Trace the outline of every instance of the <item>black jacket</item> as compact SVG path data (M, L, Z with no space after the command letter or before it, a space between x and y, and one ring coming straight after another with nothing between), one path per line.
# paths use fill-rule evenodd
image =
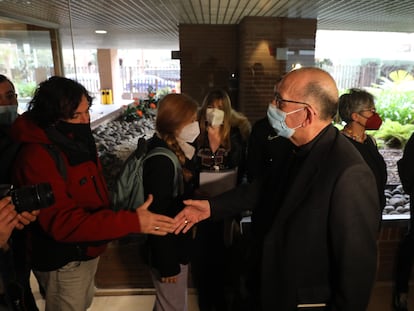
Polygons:
M347 138L357 149L368 165L371 169L374 175L376 180L380 203L380 213L384 208L386 203L386 199L384 191L386 186L387 180L387 169L386 164L383 157L379 152L375 143L372 137L368 136L364 143L360 143L348 137Z
M146 160L144 164L143 175L144 189L145 197L152 193L155 199L148 209L153 212L173 217L183 208L183 199L191 198L197 183L195 178L188 181L184 181L184 194L175 197L173 196L174 184L174 164L167 156L157 155ZM191 232L184 234L169 234L162 236L148 235L149 257L149 264L159 272L162 277L168 277L176 275L180 272L180 264L188 264L192 248L191 245ZM156 147L163 147L168 148L167 144L155 135L148 142L148 151ZM187 160L186 167L193 171L193 162Z
M277 135L277 134L270 124L267 117L264 118L259 120L254 124L249 138L247 150L247 163L246 167L247 171L247 178L249 182L252 182L254 178L265 175L269 170L279 163L283 162L294 145L287 139Z
M239 188L210 200L212 219L222 218L258 202L277 210L269 228L265 233L263 240L261 270L261 296L262 310L296 310L297 304L308 303L327 303L330 310L353 311L366 311L375 277L377 258L376 240L381 216L378 210L379 201L375 179L370 169L355 148L330 124L314 141L294 179L284 189L285 193L277 193L273 187L279 183L287 183L274 175L272 180L262 181L256 180L253 184ZM283 195L283 200L274 200L279 195ZM277 201L278 206L271 206Z

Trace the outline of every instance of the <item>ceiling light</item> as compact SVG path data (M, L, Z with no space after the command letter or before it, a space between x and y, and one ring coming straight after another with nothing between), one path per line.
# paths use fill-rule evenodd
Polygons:
M105 30L95 30L95 33L100 34L105 34L108 32Z

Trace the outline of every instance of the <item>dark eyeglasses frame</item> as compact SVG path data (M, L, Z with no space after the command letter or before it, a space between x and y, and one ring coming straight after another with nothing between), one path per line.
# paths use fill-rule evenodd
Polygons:
M282 98L279 93L275 93L274 97L276 104L276 105L279 109L280 107L281 102L293 103L297 104L301 104L305 105L310 106L308 103L297 101L285 99Z

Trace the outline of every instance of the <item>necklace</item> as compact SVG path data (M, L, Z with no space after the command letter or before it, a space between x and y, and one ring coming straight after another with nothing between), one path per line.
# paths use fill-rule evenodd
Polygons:
M363 143L365 141L366 137L366 135L364 131L362 134L363 135L358 135L353 132L352 129L345 127L342 131L346 136L358 142Z

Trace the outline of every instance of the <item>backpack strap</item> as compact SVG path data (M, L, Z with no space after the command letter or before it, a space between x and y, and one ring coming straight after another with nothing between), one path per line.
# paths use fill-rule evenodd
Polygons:
M14 142L8 138L4 138L0 147L0 184L12 184L12 170L13 164L21 147L22 143L18 142Z
M141 137L142 138L139 138L137 143L137 147L134 152L134 156L138 159L142 156L146 154L147 150L147 142L145 138Z
M174 186L173 195L174 197L183 194L184 190L184 184L183 179L182 168L180 163L175 153L169 149L164 147L156 147L149 151L145 157L144 161L151 157L159 155L165 156L169 158L172 162L174 166Z
M48 152L53 159L59 172L65 181L67 180L67 170L65 162L58 148L53 144L42 144L42 145Z

